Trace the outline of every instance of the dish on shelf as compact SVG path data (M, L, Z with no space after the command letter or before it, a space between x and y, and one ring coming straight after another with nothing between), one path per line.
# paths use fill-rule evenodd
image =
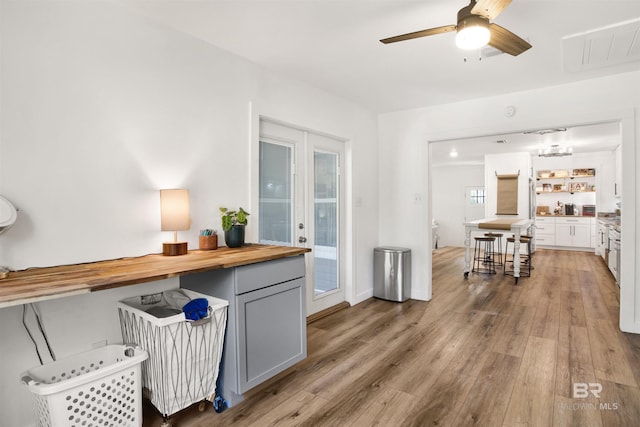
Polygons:
M572 176L595 176L595 169L593 168L581 168L579 169L573 169L572 174Z
M536 177L538 180L543 179L557 179L570 178L570 179L583 177L595 177L595 168L578 168L580 169L564 170L541 170L537 171Z

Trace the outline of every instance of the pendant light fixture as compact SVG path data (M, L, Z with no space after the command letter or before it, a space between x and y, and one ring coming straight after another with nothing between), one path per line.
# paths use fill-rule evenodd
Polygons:
M538 157L556 157L571 156L573 153L571 147L562 147L558 145L552 145L548 148L544 149L540 149L538 152Z

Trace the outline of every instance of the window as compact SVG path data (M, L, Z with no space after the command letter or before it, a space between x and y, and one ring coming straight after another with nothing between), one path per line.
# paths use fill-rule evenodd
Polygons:
M473 205L481 205L485 203L485 192L484 188L478 188L476 189L471 189L470 193L470 203Z

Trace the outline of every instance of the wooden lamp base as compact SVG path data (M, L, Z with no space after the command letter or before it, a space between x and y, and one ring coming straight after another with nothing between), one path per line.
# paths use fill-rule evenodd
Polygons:
M170 242L166 243L163 243L163 256L173 256L184 255L188 253L187 242Z

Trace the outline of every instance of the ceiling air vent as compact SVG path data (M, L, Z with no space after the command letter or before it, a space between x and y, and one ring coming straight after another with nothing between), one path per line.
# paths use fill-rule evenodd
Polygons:
M632 20L582 33L569 36L562 38L564 66L565 72L576 72L631 62L640 60L640 17Z

